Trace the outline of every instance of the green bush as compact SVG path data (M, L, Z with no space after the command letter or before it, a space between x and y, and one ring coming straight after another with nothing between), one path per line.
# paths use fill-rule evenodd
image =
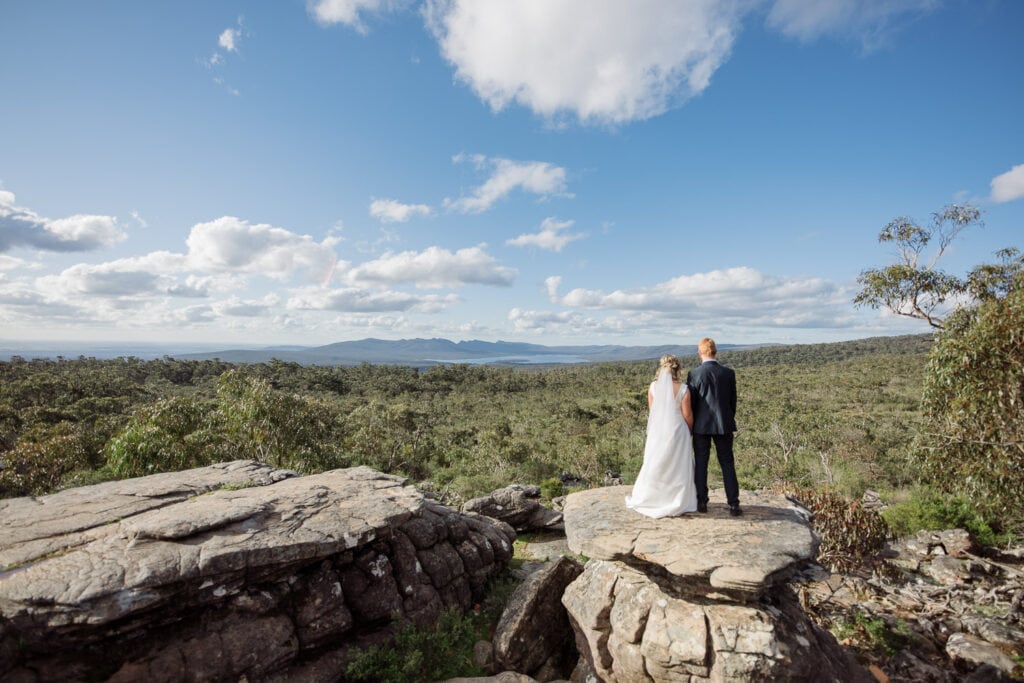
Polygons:
M230 370L219 377L216 416L218 431L227 442L228 455L238 458L250 458L281 468L295 469L302 473L318 472L349 465L340 448L339 417L325 401L306 396L275 390L269 381L259 378L248 378L236 370Z
M103 432L92 425L68 422L60 422L54 425L38 425L18 439L13 449L3 454L3 467L0 471L0 492L5 496L41 495L59 488L68 473L78 470L95 468L103 461L100 454L104 437Z
M482 676L484 672L472 662L473 645L479 636L472 615L464 615L454 609L443 613L434 625L424 628L405 622L398 625L392 644L356 650L345 671L346 677L354 681L368 681L384 683L428 683L456 677Z
M551 500L562 495L563 493L563 485L561 480L557 477L550 477L542 481L540 485L542 497L546 500Z
M963 496L951 496L931 489L919 488L912 491L909 499L891 506L881 513L894 536L909 536L923 530L940 530L954 528L965 528L977 544L984 546L995 546L1007 544L1011 538L1008 534L997 533L992 526L969 500Z
M870 658L883 657L890 657L907 644L911 634L908 624L900 619L889 623L879 617L871 617L859 611L853 611L850 619L836 624L832 628L833 634L841 641L845 641L866 652Z
M176 471L207 465L220 460L223 452L223 438L212 418L214 405L210 402L188 397L174 396L141 408L135 412L123 430L107 442L105 449L107 466L117 477L124 478L142 476L159 472Z
M925 385L924 406L928 422L922 445L931 481L949 493L964 492L977 510L992 518L998 518L1006 528L1024 530L1024 349L1024 278L1018 277L1017 288L1004 297L983 301L976 308L961 310L948 317L946 329L939 334L929 361L929 374Z

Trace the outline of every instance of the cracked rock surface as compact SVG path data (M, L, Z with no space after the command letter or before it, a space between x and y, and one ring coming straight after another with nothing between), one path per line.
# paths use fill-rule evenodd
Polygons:
M745 491L741 493L743 517L730 517L723 490L711 490L708 514L691 513L665 519L651 519L626 507L623 500L631 491L631 486L614 486L578 492L567 497L564 510L567 540L571 550L590 558L620 561L638 567L652 567L670 581L689 593L738 599L755 599L767 588L786 579L792 571L815 557L819 542L808 522L808 512L785 497L766 493Z
M248 460L74 489L43 497L0 501L4 528L0 549L0 680L150 679L155 680L262 678L320 661L330 662L351 643L384 638L395 613L421 624L432 623L447 606L466 610L480 597L486 581L510 560L515 532L505 523L477 515L459 513L424 497L401 478L360 467L301 477Z
M582 491L568 496L564 509L567 541L571 550L588 558L581 576L569 585L562 596L582 659L576 673L581 680L588 677L608 683L651 681L872 681L872 677L834 637L808 619L787 581L795 571L813 561L819 541L810 528L808 512L783 496L742 491L743 517L731 517L722 490L712 491L708 512L654 520L625 507L628 485Z
M605 683L680 681L819 681L866 682L874 680L828 632L815 626L802 611L791 588L781 585L759 602L729 603L692 599L666 591L641 572L616 561L589 560L581 577L569 586L562 597L576 634L577 645L591 674Z

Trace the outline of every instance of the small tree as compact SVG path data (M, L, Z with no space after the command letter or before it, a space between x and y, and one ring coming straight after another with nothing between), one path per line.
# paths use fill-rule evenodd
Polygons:
M1024 531L1024 257L1016 247L997 251L997 262L977 266L963 279L935 269L936 263L956 236L967 226L980 225L980 213L975 207L951 205L934 214L932 225L924 229L901 217L886 225L878 239L897 243L901 262L884 268L863 271L858 280L863 287L853 302L877 308L884 306L898 314L923 319L939 330L930 355L923 404L927 424L919 442L925 474L934 485L952 494L966 493L973 506L1008 529ZM966 298L945 319L939 316L940 306L957 295ZM924 250L933 242L938 242L931 260L922 266Z
M1007 529L1024 530L1024 259L1015 248L1000 251L1001 263L975 267L967 281L978 305L959 309L947 317L945 329L938 335L930 356L923 403L928 424L923 440L926 469L933 481L946 491L966 493L975 506Z
M938 262L957 235L967 227L983 225L979 209L969 205L953 204L933 213L931 226L921 227L905 216L896 218L884 227L878 238L881 243L894 243L898 250L899 262L884 268L874 268L863 271L857 279L863 289L853 298L856 305L874 308L885 307L897 314L924 320L937 329L944 327L938 312L946 301L967 291L969 282L935 268ZM930 244L935 247L929 259L926 253Z

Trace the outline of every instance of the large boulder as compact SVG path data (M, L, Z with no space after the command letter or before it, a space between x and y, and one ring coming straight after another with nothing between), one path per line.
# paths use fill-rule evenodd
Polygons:
M722 490L712 492L708 514L694 513L655 521L625 507L624 500L630 487L610 487L571 494L565 504L566 533L570 549L590 558L581 576L566 588L563 598L583 660L580 669L607 683L653 681L872 681L871 677L829 633L816 626L803 611L786 579L813 560L819 541L810 528L808 512L784 497L743 491L744 517L730 517Z
M533 485L520 485L516 484L495 491L485 496L472 499L464 503L460 509L464 512L473 512L504 521L519 532L550 530L563 530L563 517L561 513L549 509L540 504L541 492L540 487Z
M583 569L579 561L569 557L559 557L532 573L513 593L495 631L494 640L495 658L500 668L527 673L541 680L551 680L539 674L544 667L556 672L555 678L565 678L571 671L578 657L573 646L573 631L561 601L565 588L582 573Z
M563 599L576 633L577 646L598 679L607 683L716 680L721 681L834 681L867 683L873 679L830 634L814 625L803 611L789 586L779 586L761 600L749 602L719 602L682 595L622 562L591 560L587 563L583 574L566 589Z
M778 495L743 491L742 497L744 516L730 517L723 490L712 490L708 514L692 513L661 519L652 519L626 507L623 501L632 489L628 485L587 490L569 495L564 508L567 541L572 551L590 558L618 561L660 574L662 578L688 593L745 600L755 599L770 586L783 582L797 569L814 558L820 541L809 525L810 513L789 499Z
M515 534L509 526L481 515L461 514L424 497L402 479L361 467L299 477L248 460L86 487L42 497L0 501L5 530L0 549L0 678L151 680L266 678L318 660L336 668L350 644L386 637L395 616L421 624L433 623L445 607L467 609L480 598L486 581L509 562Z

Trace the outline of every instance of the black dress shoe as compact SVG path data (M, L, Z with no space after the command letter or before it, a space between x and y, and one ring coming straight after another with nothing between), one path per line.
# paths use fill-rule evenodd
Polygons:
M698 503L697 510L697 512L702 513L706 513L708 512L708 508L706 503Z
M739 505L731 505L730 508L730 515L735 517L740 516L744 513L743 512Z

